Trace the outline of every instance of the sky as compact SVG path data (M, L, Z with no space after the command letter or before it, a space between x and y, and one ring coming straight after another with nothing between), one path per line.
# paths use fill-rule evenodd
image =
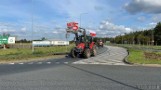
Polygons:
M68 22L74 22L72 21L78 22L80 26L87 29L87 33L90 31L95 31L98 37L114 37L118 35L123 35L124 33L128 33L141 30L154 28L157 23L161 21L161 1L159 0L0 0L0 34L4 33L8 33L12 35L10 36L15 36L19 39L29 39L27 40L36 39L40 39L44 37L48 39L65 39L65 34L66 34L65 30L67 21ZM72 38L72 35L68 36Z

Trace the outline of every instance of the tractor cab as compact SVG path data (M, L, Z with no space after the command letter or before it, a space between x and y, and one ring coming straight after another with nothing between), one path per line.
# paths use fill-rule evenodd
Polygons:
M83 43L87 44L88 47L89 45L89 44L93 42L93 37L91 36L87 36L85 37L84 35L80 35L79 37L78 35L78 40L76 42L77 44L75 45L81 44L79 43Z
M81 44L82 41L83 43L88 42L92 42L93 41L93 37L90 36L86 36L86 39L84 35L80 35L78 38L78 40Z
M78 39L79 43L84 43L85 41L85 39L83 35L79 36Z

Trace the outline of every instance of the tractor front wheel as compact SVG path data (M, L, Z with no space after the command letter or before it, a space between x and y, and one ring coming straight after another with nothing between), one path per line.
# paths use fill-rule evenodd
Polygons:
M89 58L91 56L90 49L85 49L84 53L84 57L87 58Z
M76 51L75 53L75 48L73 48L70 53L72 58L76 58L77 56Z

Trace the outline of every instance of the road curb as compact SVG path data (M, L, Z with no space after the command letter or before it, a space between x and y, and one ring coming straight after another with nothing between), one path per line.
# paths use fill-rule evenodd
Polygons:
M128 54L123 60L123 62L127 64L133 65L135 64L128 61L129 54L129 50L127 49L125 48L123 49L126 49L126 50Z

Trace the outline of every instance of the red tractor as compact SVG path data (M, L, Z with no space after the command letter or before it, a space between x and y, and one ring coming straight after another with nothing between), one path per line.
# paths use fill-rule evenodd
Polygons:
M93 37L89 35L86 35L86 30L83 28L78 27L78 23L72 22L68 23L67 24L67 30L66 28L67 33L71 33L75 34L75 42L76 46L71 50L70 55L70 56L74 58L76 57L83 56L85 58L89 58L91 56L96 56L97 52L96 51L96 46L94 41L93 43ZM95 34L90 34L93 35Z
M103 47L104 44L102 40L101 39L97 41L97 46L99 47Z

